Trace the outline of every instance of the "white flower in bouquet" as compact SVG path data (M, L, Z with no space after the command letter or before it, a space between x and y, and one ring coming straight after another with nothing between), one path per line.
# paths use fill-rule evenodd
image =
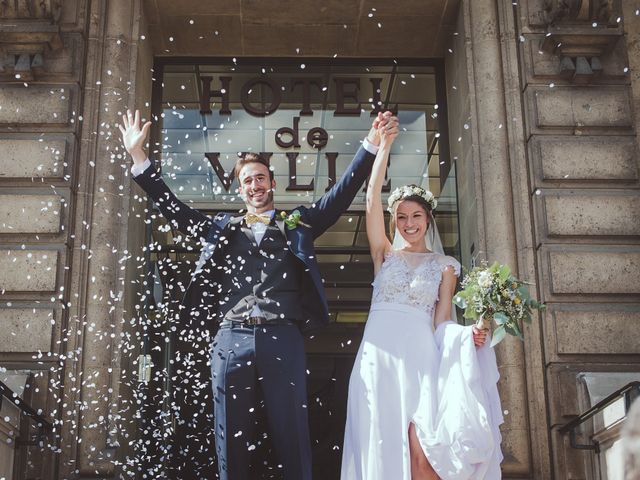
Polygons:
M491 273L485 270L486 271L481 271L478 276L478 285L483 289L487 289L492 286L491 285L493 280L492 277Z

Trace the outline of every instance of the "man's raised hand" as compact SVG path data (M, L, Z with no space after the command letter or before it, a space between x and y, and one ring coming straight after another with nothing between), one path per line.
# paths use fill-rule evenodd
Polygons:
M380 127L386 124L393 115L391 111L387 111L383 113L379 112L374 120L373 120L371 129L367 137L368 141L372 144L377 146L380 145L381 139L379 135L379 131Z
M133 115L129 109L126 114L122 116L123 120L123 124L118 126L121 132L124 146L128 153L132 156L134 164L142 165L147 157L143 147L151 125L151 121L147 121L140 129L140 113L137 109Z
M386 144L390 145L392 143L399 133L399 123L398 118L394 116L389 112L388 113L390 114L378 123L378 135L381 141L381 145Z

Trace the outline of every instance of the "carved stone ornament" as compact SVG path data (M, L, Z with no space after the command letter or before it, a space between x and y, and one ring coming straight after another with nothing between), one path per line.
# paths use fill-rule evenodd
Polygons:
M561 76L577 82L589 82L593 77L602 73L601 57L610 51L620 37L621 33L617 27L614 17L614 7L613 0L545 0L544 13L547 20L548 32L541 44L541 50L560 56Z
M59 23L63 0L0 0L0 78L5 80L12 79L29 80L39 73L43 64L43 56L50 51L56 50L62 47Z
M594 22L601 24L607 24L611 21L613 9L612 0L545 0L544 9L547 22L549 25L560 24L591 24Z

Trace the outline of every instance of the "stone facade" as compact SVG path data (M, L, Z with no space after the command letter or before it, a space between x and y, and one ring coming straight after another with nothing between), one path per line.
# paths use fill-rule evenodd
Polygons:
M501 393L507 417L503 430L504 474L532 478L592 478L592 457L569 446L567 437L557 433L558 428L596 402L584 379L607 372L609 393L640 376L636 358L640 352L635 334L638 316L638 228L640 217L638 198L637 76L632 73L635 59L626 49L636 45L639 17L627 2L613 3L597 19L582 11L562 18L556 15L561 4L577 9L580 2L520 2L514 10L511 1L461 3L459 35L452 43L454 56L447 59L453 85L448 85L452 155L458 157L462 230L481 258L499 259L517 267L520 277L537 285L539 298L549 305L539 325L528 329L523 352L513 343L499 346L498 353L502 378ZM460 129L461 118L471 125L470 136ZM599 69L579 69L586 58ZM475 187L467 193L468 175L475 176ZM594 8L607 2L581 2ZM465 65L468 78L458 73ZM458 54L465 47L465 56Z
M543 2L525 2L518 8L518 46L526 151L529 168L528 203L532 211L532 224L536 258L536 278L541 298L549 305L542 326L541 343L538 347L545 367L547 414L551 436L552 472L556 478L590 478L590 455L570 448L567 437L558 434L558 428L590 405L591 392L584 378L608 372L610 392L640 375L637 365L638 346L633 343L637 326L640 283L637 276L639 264L637 226L640 220L638 181L637 73L633 75L633 47L636 43L640 21L630 2L589 2L593 10L559 14L551 9L542 15ZM589 69L585 64L598 65L598 69ZM558 5L563 2L546 2L547 6ZM578 2L564 2L573 8Z
M31 371L36 393L30 403L56 423L48 439L53 448L28 448L28 453L17 456L22 462L19 472L28 478L112 477L118 472L113 459L127 454L127 431L118 427L123 404L129 402L127 375L136 367L119 350L122 336L129 335L127 319L135 315L133 298L138 289L138 270L131 263L142 254L144 224L139 221L128 223L145 205L130 201L131 186L123 160L117 156L120 144L115 126L120 114L136 94L144 96L136 87L138 80L150 87L151 53L144 53L137 69L140 29L143 24L140 2L118 1L53 0L46 2L4 2L0 7L0 52L3 57L0 92L0 146L4 152L0 172L0 288L2 292L0 324L4 333L0 356L0 365L10 371Z
M393 9L407 13L401 17L372 1L383 27L372 29L355 6L331 1L313 23L303 13L309 1L292 10L288 23L268 20L273 10L241 12L241 2L230 2L208 23L204 2L187 2L176 10L176 2L129 0L52 0L44 2L6 2L0 5L0 275L0 368L32 372L36 392L30 401L56 424L49 449L29 448L15 457L23 474L32 478L117 478L136 435L134 393L137 351L142 333L131 321L144 313L136 309L137 295L146 293L145 204L130 180L116 125L127 106L142 108L149 116L154 55L294 56L286 45L309 44L308 55L443 57L446 65L450 149L458 174L463 261L495 259L512 265L520 278L535 284L535 293L549 308L527 331L524 344L509 339L498 348L506 422L503 428L504 478L589 479L589 454L574 451L557 429L589 405L584 378L607 373L612 390L639 376L640 332L640 200L639 191L640 77L640 19L630 1L582 2L471 0L431 2L443 15L431 19L419 1L401 2ZM424 21L441 26L405 48L403 37L407 28L419 35ZM231 41L203 44L200 37L212 29ZM172 46L189 21L193 12L198 25ZM562 9L579 3L599 8ZM378 32L394 33L379 43Z

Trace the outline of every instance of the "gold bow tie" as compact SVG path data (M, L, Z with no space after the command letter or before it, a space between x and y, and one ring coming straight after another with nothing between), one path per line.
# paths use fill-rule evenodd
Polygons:
M271 221L271 216L269 215L250 213L245 213L244 219L247 225L250 226L259 222L264 224L269 225Z

